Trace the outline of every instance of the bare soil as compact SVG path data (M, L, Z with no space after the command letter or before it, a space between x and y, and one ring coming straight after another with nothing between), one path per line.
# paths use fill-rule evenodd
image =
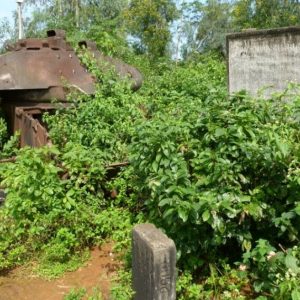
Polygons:
M91 258L85 265L74 272L68 272L61 278L49 281L40 278L31 273L27 270L23 268L17 268L4 275L0 275L0 300L62 300L64 295L68 294L71 289L76 288L85 288L90 293L95 286L101 291L104 300L109 300L109 298L112 277L116 275L116 271L120 268L121 263L116 258L112 251L112 243L106 243L100 249L96 248L91 251Z

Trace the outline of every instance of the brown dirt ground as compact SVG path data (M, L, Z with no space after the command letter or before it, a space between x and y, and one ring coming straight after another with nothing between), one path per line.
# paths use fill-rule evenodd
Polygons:
M15 269L5 275L0 275L0 300L62 300L64 296L73 288L85 288L90 293L95 286L102 292L103 300L109 300L109 294L112 277L116 274L116 270L120 268L121 263L116 259L116 255L112 251L112 243L106 243L100 249L96 248L91 251L91 257L86 265L73 272L68 272L61 278L49 281L40 278L21 268Z

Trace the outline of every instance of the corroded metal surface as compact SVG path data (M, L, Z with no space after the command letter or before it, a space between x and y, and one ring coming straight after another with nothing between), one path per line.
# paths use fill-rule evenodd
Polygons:
M38 101L48 101L54 98L61 100L65 100L67 91L65 87L71 87L89 94L94 94L94 79L81 64L74 51L66 41L61 30L57 36L55 31L49 31L47 39L33 39L19 40L15 45L10 47L11 51L5 54L0 57L0 97L7 99L12 96L21 100Z
M20 146L23 147L27 145L34 147L39 147L44 145L51 144L47 130L46 126L43 124L42 117L43 113L48 112L52 113L56 108L55 106L49 103L19 102L21 101L2 102L2 108L6 115L9 122L8 125L11 132L20 132Z
M46 111L40 108L28 107L22 108L24 107L16 107L15 130L20 130L21 132L20 146L22 147L26 145L29 145L33 147L39 147L44 145L51 144L48 133L46 129L42 124L40 118L41 120L42 114Z
M13 96L21 100L38 101L48 101L54 98L61 101L66 100L66 95L70 89L78 90L87 94L93 94L95 91L95 78L87 72L86 68L81 63L75 52L72 48L66 41L64 31L60 30L51 30L47 32L48 37L44 39L33 38L20 40L14 45L9 46L10 51L0 57L0 94L1 98L8 99ZM89 48L101 66L106 62L109 67L115 67L118 74L122 77L128 76L133 82L132 87L135 91L142 85L142 77L138 70L131 66L119 60L104 55L96 49L95 43L88 41L83 41L78 44Z
M47 38L40 39L32 38L20 40L13 45L8 46L8 52L0 57L0 104L9 122L9 127L11 132L20 131L21 135L20 145L23 146L27 145L37 147L50 143L48 133L42 121L42 114L46 111L56 110L49 102L54 99L64 102L69 91L72 90L77 90L87 94L94 94L96 79L92 75L87 72L86 67L82 65L74 50L65 39L65 32L62 30L49 30L47 33ZM81 41L78 46L88 48L100 67L104 71L108 71L112 66L120 77L128 77L132 82L132 89L136 90L142 85L142 77L139 71L133 67L121 61L104 55L98 51L94 42L88 41Z

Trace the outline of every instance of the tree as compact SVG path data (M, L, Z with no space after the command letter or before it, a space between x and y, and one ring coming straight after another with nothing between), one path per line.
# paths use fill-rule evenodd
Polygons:
M167 51L167 46L171 39L170 25L178 16L178 12L176 6L172 0L131 0L129 7L125 12L126 25L129 31L138 41L138 46L142 51L147 53L154 58L165 56Z
M264 28L281 27L295 25L300 25L300 7L299 0L240 0L235 3L233 11L233 17L234 25L237 29L250 28L255 28L259 29Z
M5 50L5 45L7 40L10 39L11 39L16 36L16 33L11 26L8 19L6 18L1 18L0 21L0 53L3 53Z
M44 36L46 29L60 28L66 30L70 41L76 42L83 39L90 39L96 41L103 51L112 54L122 51L120 49L127 45L125 32L123 29L123 21L121 17L121 13L128 6L128 0L73 0L69 1L59 0L27 0L26 7L31 6L32 12L32 16L25 21L25 27L26 35L31 37L38 36Z
M187 2L183 7L185 18L183 29L186 41L182 48L182 54L184 58L186 58L195 52L204 52L213 50L217 50L223 54L225 53L225 39L226 34L233 31L231 15L232 9L232 4L230 1L214 0L208 0L203 3L199 1Z
M225 51L225 37L232 29L230 16L231 10L231 5L228 1L214 0L208 0L205 5L200 5L201 19L199 23L198 30L196 38L199 42L199 46L200 50L204 51L208 50L215 49L219 50L224 53Z
M29 0L26 2L26 6L36 6L36 8L33 12L33 19L39 23L43 22L42 19L47 24L51 20L56 22L54 23L64 23L66 19L70 26L70 21L72 21L72 25L75 25L78 29L80 25L80 20L81 14L80 12L82 4L82 0L73 0L69 1L57 0Z
M237 0L233 1L227 0L208 0L204 3L198 1L194 1L187 5L187 9L189 13L190 19L185 23L186 43L183 48L185 56L194 51L201 52L209 50L220 50L223 54L225 51L225 37L227 33L238 31L247 28L257 28L257 29L288 26L300 24L300 7L299 0Z
M193 9L193 14L198 17L198 22L193 21L195 25L196 23L197 31L195 35L196 48L199 52L203 52L213 50L218 50L225 53L225 38L226 34L232 30L231 25L231 20L230 16L231 10L231 5L228 1L216 0L207 0L204 4L197 1L194 2L190 5Z

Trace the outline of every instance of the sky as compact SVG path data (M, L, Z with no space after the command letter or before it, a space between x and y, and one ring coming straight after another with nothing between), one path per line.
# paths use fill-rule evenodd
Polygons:
M12 12L17 8L17 4L15 0L0 0L0 18L6 17L10 19L11 17L12 19Z

